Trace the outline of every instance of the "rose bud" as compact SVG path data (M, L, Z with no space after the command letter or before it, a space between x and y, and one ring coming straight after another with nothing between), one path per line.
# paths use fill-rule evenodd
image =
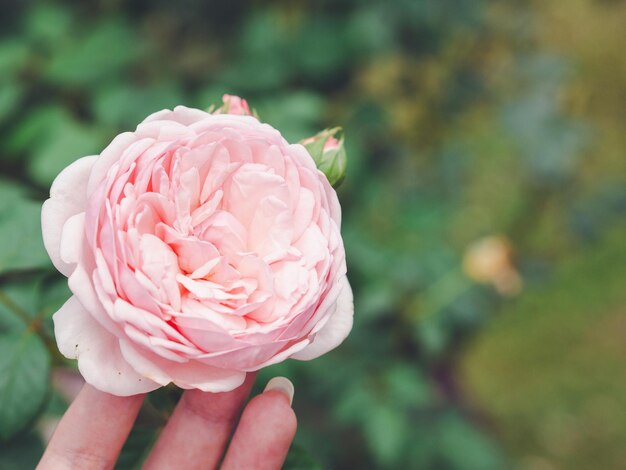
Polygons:
M345 177L347 159L344 144L344 138L342 134L338 140L336 136L341 133L341 128L334 128L325 130L312 137L302 140L301 144L305 146L315 162L317 166L327 177L333 187L338 187Z
M247 115L252 115L254 114L251 110L246 100L239 97L227 94L224 94L222 98L223 103L221 107L214 110L210 109L209 112L216 114Z
M119 135L98 155L81 158L59 173L41 212L44 244L56 268L69 278L68 283L73 295L53 317L57 343L62 355L78 360L78 368L87 382L103 391L118 395L140 394L174 382L180 388L217 392L231 391L242 384L247 373L290 358L310 360L338 346L351 330L353 311L352 293L346 275L345 252L340 232L341 210L336 193L302 144L289 144L277 130L240 110L248 110L243 99L226 99L238 115L202 111L181 106L150 115L133 131Z

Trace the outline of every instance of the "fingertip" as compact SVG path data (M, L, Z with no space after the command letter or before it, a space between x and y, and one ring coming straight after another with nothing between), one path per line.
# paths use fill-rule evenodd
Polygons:
M289 402L289 398L284 390L272 389L265 391L261 394L254 397L247 405L242 416L242 420L249 420L252 422L264 422L271 428L277 428L281 431L289 431L289 429L296 427L296 418L295 413Z
M273 377L267 384L264 390L264 393L272 391L276 391L281 393L286 397L290 406L292 405L295 390L293 384L290 380L285 377Z
M244 411L242 418L248 423L255 423L257 429L265 429L267 433L267 438L272 441L277 448L288 449L295 435L297 428L297 418L295 413L289 402L289 398L284 390L270 389L252 399Z
M260 416L261 421L267 422L269 426L278 429L277 434L283 434L286 440L292 440L297 428L297 418L295 412L291 406L289 397L281 390L269 390L256 397L260 403L258 405L260 409L257 411L257 415Z
M293 383L285 377L273 377L267 384L262 394L257 396L252 399L247 408L249 408L249 414L262 421L272 424L278 428L279 433L284 433L286 440L290 434L292 438L297 428L297 419L292 406L295 389Z
M290 399L285 388L271 386L251 400L245 408L238 426L222 466L222 470L231 470L243 468L254 468L258 470L272 470L280 468L285 459L290 446L295 436L297 428L297 421L295 413L289 403Z

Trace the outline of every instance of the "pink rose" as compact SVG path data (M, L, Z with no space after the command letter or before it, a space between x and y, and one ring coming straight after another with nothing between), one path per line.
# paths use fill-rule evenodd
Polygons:
M54 316L55 332L59 349L66 357L75 359L85 380L98 389L121 396L150 391L172 382L180 387L215 392L231 391L242 383L246 373L290 358L310 360L338 346L351 330L353 310L352 295L346 276L345 254L340 232L340 208L336 194L303 146L286 142L277 130L248 115L213 114L180 106L150 115L134 131L118 135L100 155L81 158L59 173L42 208L42 223L45 247L57 269L67 276L73 295Z

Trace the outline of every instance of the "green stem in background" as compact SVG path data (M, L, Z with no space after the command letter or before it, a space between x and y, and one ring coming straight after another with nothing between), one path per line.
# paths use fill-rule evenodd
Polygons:
M4 291L0 289L0 304L3 305L18 318L23 321L27 329L34 332L39 336L46 346L51 356L55 362L60 363L65 362L65 358L60 353L53 338L42 328L42 315L37 315L33 317L26 311L13 301Z
M4 291L0 290L0 303L4 305L8 310L12 312L25 323L28 328L31 329L31 325L34 323L35 319L31 318L29 314L12 300Z

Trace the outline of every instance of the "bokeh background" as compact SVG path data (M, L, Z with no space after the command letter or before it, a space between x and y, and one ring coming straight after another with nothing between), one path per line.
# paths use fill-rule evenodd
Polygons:
M340 349L310 363L290 361L261 372L259 384L280 373L295 381L299 430L286 469L397 469L490 470L620 469L626 467L626 83L626 2L619 0L430 0L202 1L138 0L41 2L3 0L0 9L0 470L34 468L50 430L66 406L72 366L56 353L50 317L69 295L64 279L54 271L41 245L39 210L55 175L75 158L100 151L119 131L130 130L150 112L179 104L206 108L228 92L246 97L262 118L296 141L329 126L344 126L349 160L347 177L339 192L344 211L343 231L356 304L355 329ZM148 399L118 466L121 470L137 467L177 396L177 390L162 390Z

